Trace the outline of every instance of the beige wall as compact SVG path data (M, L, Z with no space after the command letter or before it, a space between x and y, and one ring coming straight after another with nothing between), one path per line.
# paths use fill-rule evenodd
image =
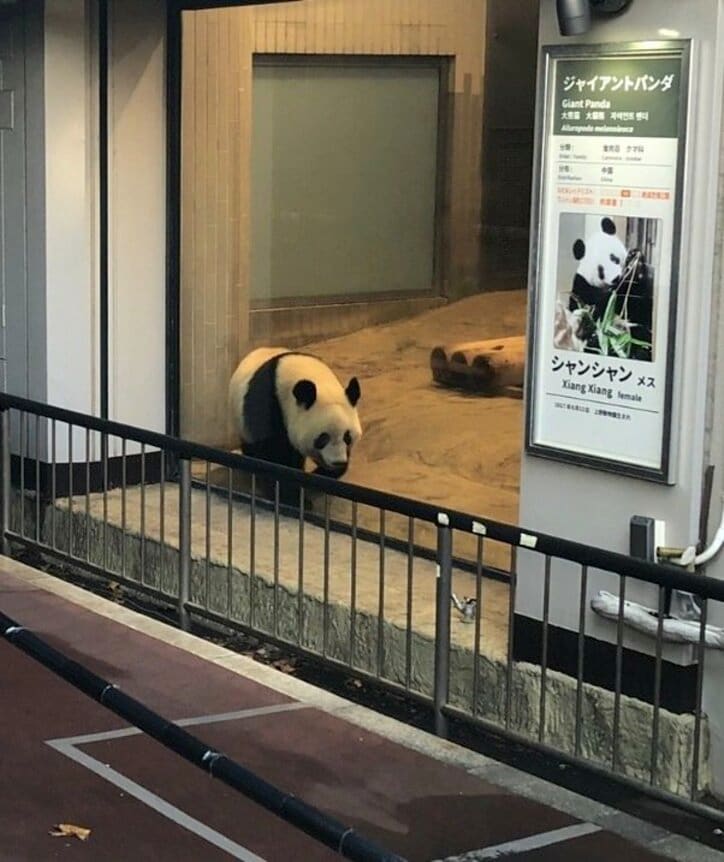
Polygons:
M430 55L453 57L448 184L444 217L446 257L444 290L450 295L477 288L479 277L482 109L486 0L303 0L266 6L183 13L181 297L181 434L198 441L224 446L234 441L226 406L226 386L231 373L249 342L249 189L252 53L284 53Z

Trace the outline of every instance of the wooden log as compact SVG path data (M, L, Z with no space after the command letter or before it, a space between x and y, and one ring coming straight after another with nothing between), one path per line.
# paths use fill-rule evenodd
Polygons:
M457 372L451 368L449 356L443 346L439 346L434 348L431 353L430 362L433 378L437 382L441 384L454 387L466 385L468 374Z
M505 338L438 346L431 351L430 362L434 380L445 385L476 389L484 391L494 391L523 385L525 362L525 336L514 336Z

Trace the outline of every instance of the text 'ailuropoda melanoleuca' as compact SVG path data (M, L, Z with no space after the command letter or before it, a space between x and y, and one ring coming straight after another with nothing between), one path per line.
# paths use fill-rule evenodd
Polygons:
M348 467L352 448L363 434L357 410L361 390L357 377L352 377L345 389L328 365L315 356L285 349L260 347L250 352L241 362L231 378L229 389L230 408L240 436L242 451L245 455L302 470L308 457L317 465L316 473L338 478L344 475Z

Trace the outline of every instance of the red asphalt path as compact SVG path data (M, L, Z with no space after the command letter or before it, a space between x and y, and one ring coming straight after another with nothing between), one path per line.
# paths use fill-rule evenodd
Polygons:
M169 719L196 719L188 730L282 789L291 792L413 862L426 862L508 844L515 860L653 861L663 859L621 838L481 780L458 768L414 751L291 698L183 650L136 631L4 572L0 557L0 610L51 644ZM5 641L0 639L0 861L5 862L44 862L48 860L151 860L159 861L244 859L274 862L326 862L340 857L132 728ZM93 830L87 842L48 835L57 823L73 823ZM536 838L564 828L558 839Z

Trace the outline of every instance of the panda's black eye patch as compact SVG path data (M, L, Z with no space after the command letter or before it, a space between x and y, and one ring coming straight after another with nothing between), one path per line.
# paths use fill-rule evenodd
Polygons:
M614 264L619 265L620 263L620 258L614 254L610 254L610 259Z
M330 435L326 433L322 433L315 439L313 444L315 449L320 450L324 448L328 444L330 440Z
M347 446L351 445L352 441L352 436L349 430L345 432L344 437L344 442Z

